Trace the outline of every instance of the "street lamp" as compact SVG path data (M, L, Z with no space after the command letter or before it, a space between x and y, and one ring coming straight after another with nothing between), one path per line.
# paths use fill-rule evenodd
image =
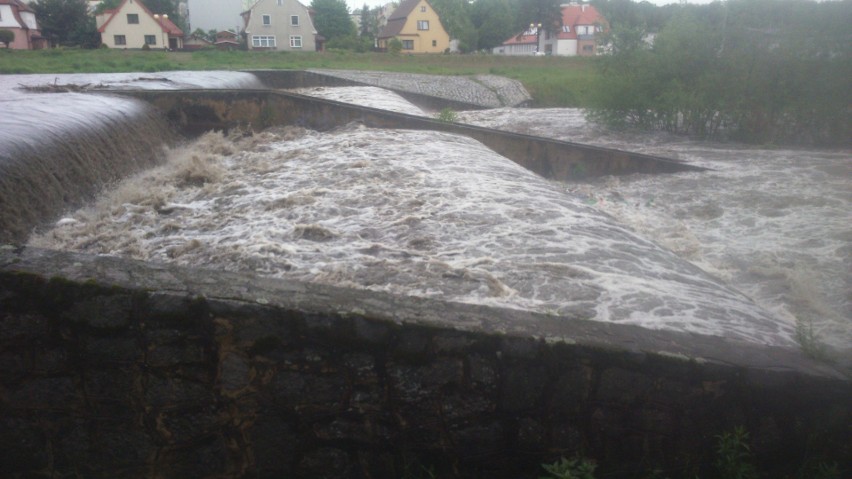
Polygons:
M530 30L531 30L535 29L536 33L536 44L535 53L538 53L540 48L540 34L542 26L542 24L540 23L531 23L530 26Z
M166 37L165 29L162 22L169 19L167 14L154 14L153 16L158 23L161 29L161 41L163 41L163 45L164 49L168 50L168 43Z

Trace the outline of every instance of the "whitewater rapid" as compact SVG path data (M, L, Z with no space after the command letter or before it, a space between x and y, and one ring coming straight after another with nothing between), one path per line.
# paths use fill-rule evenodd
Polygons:
M833 346L844 349L852 342L849 314L849 152L808 152L808 160L797 164L803 153L740 149L655 135L604 134L585 122L579 110L499 110L457 113L461 122L671 157L714 168L714 172L631 176L580 183L547 182L468 138L443 133L369 129L356 124L327 134L285 127L246 137L209 134L197 142L172 152L168 165L127 181L91 207L68 215L51 231L31 239L33 245L223 269L535 311L577 319L617 322L646 327L715 335L763 344L794 345L796 319L803 317ZM433 116L391 93L372 87L310 89L299 92L412 114Z

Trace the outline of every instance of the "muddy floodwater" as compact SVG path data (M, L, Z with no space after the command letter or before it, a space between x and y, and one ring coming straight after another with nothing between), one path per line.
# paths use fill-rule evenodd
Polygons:
M691 141L662 135L605 133L586 122L580 111L568 109L504 109L457 113L460 122L676 158L714 171L602 178L590 182L560 183L543 180L469 138L438 132L371 129L355 124L325 134L287 126L252 135L212 133L170 152L168 164L128 179L88 207L65 215L53 229L31 238L32 245L222 269L529 310L574 318L635 324L647 327L717 335L764 344L794 345L796 324L806 324L835 348L850 350L852 335L852 164L849 151L771 150ZM408 113L433 116L391 93L375 88L327 88L300 92Z

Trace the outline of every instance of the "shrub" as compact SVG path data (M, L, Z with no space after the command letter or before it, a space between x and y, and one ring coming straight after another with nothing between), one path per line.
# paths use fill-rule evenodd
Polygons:
M0 43L4 43L6 48L9 48L9 45L13 42L15 38L15 34L12 30L0 29Z

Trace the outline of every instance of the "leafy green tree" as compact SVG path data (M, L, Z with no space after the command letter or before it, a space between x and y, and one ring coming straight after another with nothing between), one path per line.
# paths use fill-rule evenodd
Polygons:
M10 30L2 29L0 32L0 43L4 43L6 48L9 48L9 46L14 40L15 36L14 32Z
M848 144L852 127L852 90L848 87L852 72L852 45L848 40L847 26L852 20L851 1L815 3L792 0L730 0L708 5L681 5L656 38L652 48L615 49L613 56L600 60L602 79L596 83L590 117L612 126L635 126L713 138L727 138L756 143Z
M459 47L462 52L466 52L476 50L478 41L477 36L477 31L471 20L471 10L470 5L467 0L430 0L430 3L438 14L444 27L452 39L459 39Z
M510 0L476 0L471 7L471 20L477 31L478 42L477 47L481 49L491 49L501 44L507 39L518 32L515 29L515 12Z
M92 46L92 42L97 46L95 22L88 14L86 0L39 0L31 4L39 24L42 35L47 38L52 46Z
M564 2L560 0L518 0L518 8L515 23L515 31L518 32L528 29L530 24L542 23L542 29L547 32L556 32L561 30L562 19L561 4Z
M376 10L371 10L365 2L360 13L360 25L359 36L373 39L377 35L378 25Z
M356 27L353 21L350 19L347 4L342 0L314 0L311 4L311 8L314 12L314 24L318 32L329 42L340 37L356 37Z

